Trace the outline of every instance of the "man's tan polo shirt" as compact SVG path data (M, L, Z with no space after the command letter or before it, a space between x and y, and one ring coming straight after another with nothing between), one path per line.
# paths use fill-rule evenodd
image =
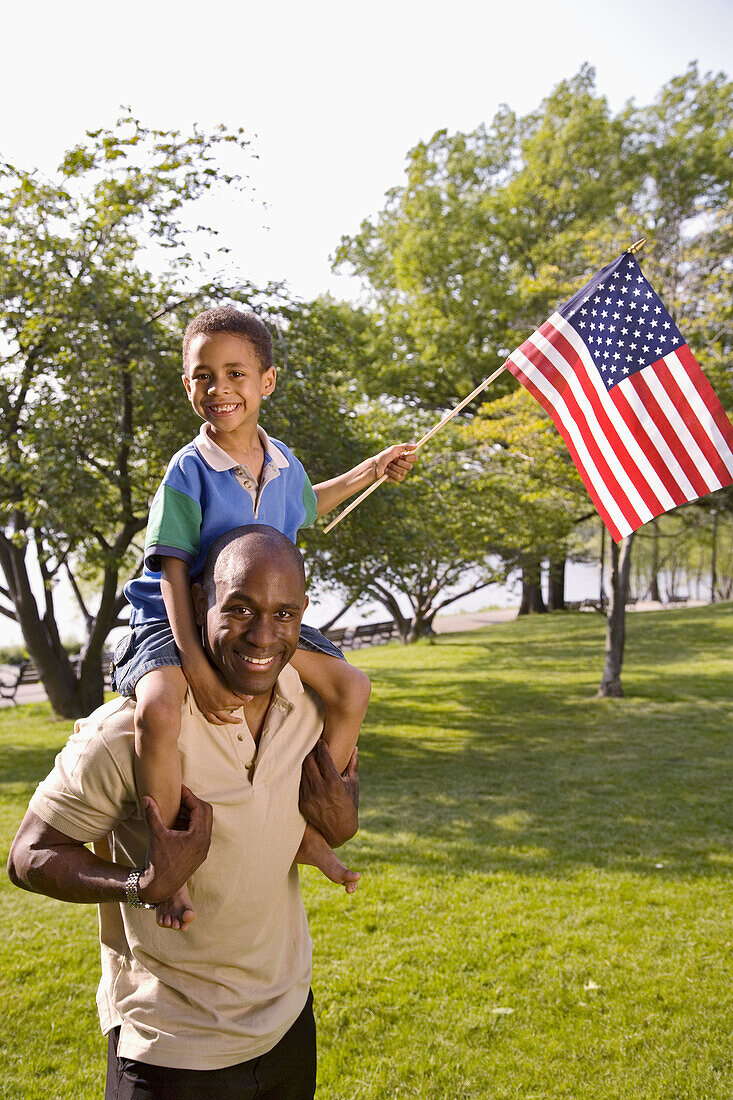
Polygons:
M203 718L189 693L183 708L179 743L185 784L213 806L213 833L208 857L188 883L197 918L186 934L157 927L155 913L112 902L99 906L102 972L97 999L103 1033L121 1024L119 1055L153 1064L190 1069L218 1069L254 1058L272 1048L294 1023L306 1003L310 985L312 948L294 860L306 824L297 807L302 761L321 735L324 713L320 700L288 665L278 679L257 750L246 723L214 727ZM114 862L143 866L148 841L133 779L134 701L118 698L77 723L51 774L38 786L29 807L49 825L82 842L96 841L110 834Z

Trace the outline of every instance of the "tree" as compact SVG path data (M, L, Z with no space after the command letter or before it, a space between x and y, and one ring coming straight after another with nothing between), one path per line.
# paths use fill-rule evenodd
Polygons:
M242 132L183 133L148 130L127 115L111 130L97 130L66 154L53 181L5 163L0 170L0 329L6 347L0 382L0 565L6 582L0 588L0 613L18 623L56 713L73 718L103 701L101 655L105 639L125 603L120 583L140 561L139 535L145 527L149 500L170 456L192 433L194 422L180 389L180 310L199 306L215 288L196 285L191 276L194 262L180 212L219 181L236 187L240 177L211 166L218 145L231 144L240 155L246 145ZM77 672L63 648L53 588L61 573L66 572L83 611L88 633ZM167 259L163 275L154 275L144 266L154 248ZM39 601L32 585L35 557L44 589ZM100 593L95 608L84 594L91 581Z
M453 403L479 381L600 266L641 234L650 238L648 274L683 330L703 336L703 361L730 391L731 327L730 323L730 219L732 86L722 74L699 75L696 66L669 82L651 106L638 109L630 103L614 117L603 97L596 95L594 70L585 65L574 78L560 83L535 111L521 119L503 107L490 125L468 134L439 133L410 152L406 183L390 191L384 211L343 242L336 259L366 279L381 317L379 339L385 365L371 377L370 391L439 407ZM525 551L534 554L538 533L524 530ZM536 592L537 560L526 562ZM623 569L630 568L630 542L624 553Z

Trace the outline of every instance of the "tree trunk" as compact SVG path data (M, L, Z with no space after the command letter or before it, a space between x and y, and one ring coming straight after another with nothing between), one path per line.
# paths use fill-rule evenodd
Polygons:
M537 562L523 566L522 575L522 595L518 615L525 615L535 613L543 613L547 611L542 595L541 586L541 563Z
M655 521L652 526L652 565L650 585L650 598L652 601L661 602L661 594L659 584L659 530Z
M436 611L425 611L418 609L411 623L406 641L410 643L416 641L420 638L434 635L433 621L435 616Z
M606 648L606 662L598 693L598 697L623 697L623 691L620 677L623 661L625 638L625 624L626 604L629 592L631 553L634 536L633 532L618 545L611 541L611 557L612 565L610 599L607 617Z
M565 581L566 558L555 560L551 560L549 564L549 576L548 611L561 611L565 609L564 589Z
M103 675L101 665L101 653L104 640L112 624L97 621L83 658L79 677L61 642L54 613L52 592L47 588L45 615L41 616L28 573L27 546L20 546L0 534L0 563L12 600L18 625L22 633L27 651L38 667L41 681L53 709L58 716L65 718L77 718L91 712L103 702Z
M717 596L717 542L718 520L718 510L714 509L712 515L711 563L710 584L710 603L716 602Z

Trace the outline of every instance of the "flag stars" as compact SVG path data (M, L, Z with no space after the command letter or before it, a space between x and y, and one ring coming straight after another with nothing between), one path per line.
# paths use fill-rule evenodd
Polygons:
M601 316L605 318L606 317L608 316L608 312L607 310L603 310L601 314Z
M660 306L656 306L655 309L655 313L659 313L661 312L661 308Z

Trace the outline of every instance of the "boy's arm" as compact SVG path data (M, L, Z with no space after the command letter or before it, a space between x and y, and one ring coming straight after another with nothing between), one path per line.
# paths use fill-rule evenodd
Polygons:
M318 516L323 516L353 495L372 484L386 473L391 482L401 482L410 471L417 458L414 443L394 445L365 460L349 471L329 480L313 486L318 498L317 512Z
M173 557L163 556L161 560L161 591L176 645L179 651L183 671L196 699L198 705L205 717L214 724L238 723L242 720L230 714L231 707L237 708L250 699L249 695L240 695L225 684L209 661L201 643L191 596L189 566L183 561Z

